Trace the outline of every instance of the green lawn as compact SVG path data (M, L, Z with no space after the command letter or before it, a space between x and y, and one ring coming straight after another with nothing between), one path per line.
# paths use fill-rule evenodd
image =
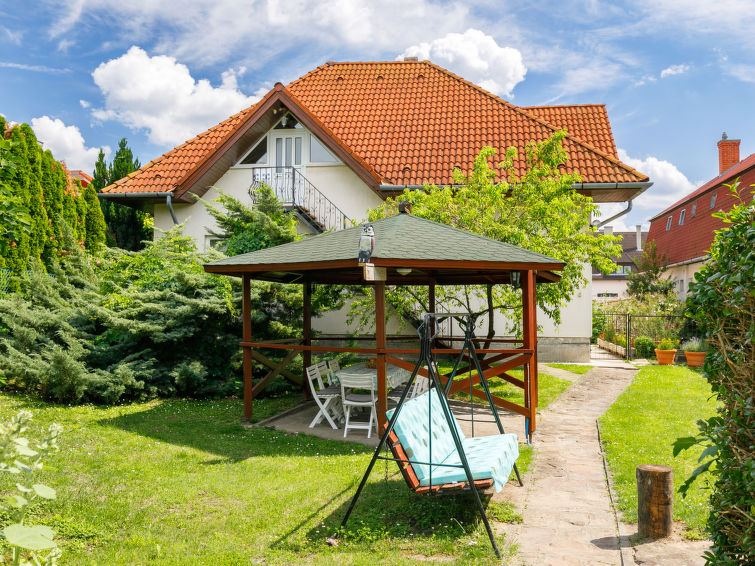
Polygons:
M240 425L241 402L237 400L209 401L167 400L112 407L49 405L19 397L0 395L0 419L5 420L21 408L32 409L35 419L32 432L55 421L64 427L60 452L52 457L39 481L57 489L59 499L36 511L32 520L55 528L64 551L61 564L233 565L254 563L299 564L390 564L425 563L429 556L459 564L497 564L469 497L430 497L411 494L392 464L376 466L338 548L324 543L339 523L370 458L372 449L353 443L332 441L258 428L245 428ZM299 401L296 396L255 402L255 418L259 420ZM518 520L505 504L491 505L491 516ZM526 469L532 450L523 446L520 467ZM4 490L13 478L3 474Z
M716 403L711 397L711 388L698 372L679 366L648 366L639 371L634 381L600 420L603 441L619 500L618 504L628 521L637 522L637 504L635 470L637 465L651 463L671 466L674 470L675 489L681 485L696 467L701 450L690 449L681 453L677 458L673 458L672 445L678 437L697 435L696 420L708 418L715 413ZM695 483L685 499L676 492L674 502L674 518L685 522L691 530L689 536L699 536L707 520L709 491L705 487L711 476L702 476Z
M565 391L573 382L538 372L539 401L538 409L542 410ZM509 383L494 377L489 380L489 386L491 393L519 405L524 405L524 390ZM523 372L520 368L507 372L513 377L523 380ZM450 398L467 400L470 398L468 393L457 392ZM452 367L441 364L438 369L443 373L450 373ZM473 398L476 403L486 404L488 402L478 398ZM456 380L466 379L467 374L457 376ZM479 385L475 386L480 389Z
M582 375L593 369L593 366L587 365L574 364L556 363L548 363L547 366L554 368L562 369L574 373Z

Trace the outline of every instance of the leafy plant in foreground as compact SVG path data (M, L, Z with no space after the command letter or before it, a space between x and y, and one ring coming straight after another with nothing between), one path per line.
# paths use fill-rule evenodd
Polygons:
M34 482L35 474L42 469L44 458L52 452L58 450L57 439L62 429L56 424L50 425L41 441L30 440L24 435L33 416L30 411L21 411L6 423L0 423L0 471L10 474L15 481L15 493L8 495L2 507L9 512L12 523L5 526L0 532L5 541L11 548L11 559L14 566L19 564L54 565L61 552L53 539L55 534L51 528L40 525L27 525L25 521L28 510L37 499L51 500L56 498L56 491L48 486Z
M707 446L700 459L701 465L680 489L686 490L691 482L707 469L716 470L717 478L711 496L711 512L707 522L714 546L704 555L708 564L755 564L755 396L755 288L755 201L742 199L736 182L729 188L741 201L731 211L715 213L727 226L718 230L710 251L710 259L695 277L687 303L688 315L696 321L711 349L705 359L704 372L722 406L718 415L706 421L700 421L700 436L678 439L675 452L699 443Z

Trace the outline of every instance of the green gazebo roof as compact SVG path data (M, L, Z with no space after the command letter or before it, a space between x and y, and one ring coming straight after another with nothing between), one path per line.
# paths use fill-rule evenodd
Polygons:
M468 283L495 282L512 271L533 269L542 272L540 279L550 281L559 280L557 275L545 272L563 269L563 263L545 255L408 214L400 214L371 222L375 235L375 244L370 262L376 266L388 268L388 284L417 284L429 281L453 283L458 276ZM362 225L353 228L311 236L298 241L223 259L206 264L205 269L210 272L238 275L249 273L256 279L290 282L304 278L314 281L334 283L362 283L362 267L357 261ZM412 268L412 277L396 275L395 267Z

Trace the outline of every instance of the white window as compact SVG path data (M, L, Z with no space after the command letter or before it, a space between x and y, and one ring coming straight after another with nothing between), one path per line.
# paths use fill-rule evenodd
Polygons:
M337 163L338 159L330 153L330 152L314 135L310 135L310 163Z
M710 204L709 208L712 209L715 207L716 198L716 194L711 195Z
M696 203L695 203L692 205L691 212L690 216L693 217L695 216L696 210Z
M683 225L684 223L686 211L686 209L683 209L680 214L679 220L678 223L679 225Z
M267 137L265 137L257 143L253 148L240 162L240 164L247 165L263 165L267 164Z
M669 216L667 220L666 231L669 231L671 228L673 219L673 215L671 216Z

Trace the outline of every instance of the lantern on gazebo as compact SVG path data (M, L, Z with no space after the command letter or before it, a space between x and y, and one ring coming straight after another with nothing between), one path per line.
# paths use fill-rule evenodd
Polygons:
M369 263L375 244L375 238L373 226L370 224L365 224L363 228L359 243L358 264L364 264Z

